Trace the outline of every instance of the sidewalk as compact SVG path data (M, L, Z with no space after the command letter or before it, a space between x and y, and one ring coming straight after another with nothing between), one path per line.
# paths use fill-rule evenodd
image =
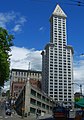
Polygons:
M26 120L36 120L48 118L52 118L54 117L50 114L45 114L44 116L40 116L39 114L38 118L36 115L30 115L26 117L21 118L23 117L21 116L20 116L15 112L16 113L12 115L16 118L18 118L18 120L23 120L21 119Z
M0 116L0 120L3 120L3 118L4 117Z
M37 116L30 116L32 115L25 117L21 118L23 117L16 114L18 113L16 113L12 115L16 118L18 118L18 120L23 120L21 119L26 120L37 120L36 117Z

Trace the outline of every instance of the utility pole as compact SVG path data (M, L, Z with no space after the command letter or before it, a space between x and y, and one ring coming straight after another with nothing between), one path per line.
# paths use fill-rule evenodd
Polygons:
M71 84L75 84L79 86L80 88L80 95L82 98L82 84L73 83Z
M82 85L80 83L80 94L82 98Z
M29 61L28 70L32 69L30 68L31 66L30 65L31 63Z
M24 104L25 100L24 102L25 98L25 92L24 94L25 90L25 86L23 89L22 102L22 118L24 118L24 111L25 107L24 109Z

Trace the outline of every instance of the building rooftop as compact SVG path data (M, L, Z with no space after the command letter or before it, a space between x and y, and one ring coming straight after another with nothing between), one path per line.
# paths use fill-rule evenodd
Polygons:
M57 3L57 5L52 14L55 15L64 17L68 17L66 15L59 5Z
M29 70L19 69L11 69L11 71L15 71L24 72L31 72L38 73L42 73L42 71L33 70Z

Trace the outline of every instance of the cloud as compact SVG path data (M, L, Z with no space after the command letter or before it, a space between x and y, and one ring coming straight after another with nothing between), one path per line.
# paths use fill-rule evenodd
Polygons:
M43 31L44 29L44 27L40 27L39 30L39 31Z
M14 32L21 31L21 26L22 25L19 24L15 25L15 27L13 29Z
M7 23L11 22L12 21L16 18L16 14L13 12L10 12L6 13L0 13L0 26L6 28Z
M10 89L10 81L6 81L8 82L5 82L3 89L2 87L2 93L4 91L5 92Z
M41 51L40 51L33 49L27 49L23 47L23 48L13 46L11 49L12 50L11 53L12 54L11 59L11 68L28 69L29 67L29 62L30 64L30 68L36 70L41 70L42 66L41 63L42 65L41 60Z
M18 21L16 21L17 24L21 24L22 25L27 21L25 17L21 16L23 17L20 17Z
M23 47L23 48L13 46L11 49L12 49L11 54L12 54L11 61L11 68L27 69L28 69L29 65L29 61L30 63L30 65L31 69L38 70L42 70L42 58L40 53L42 52L34 49L27 49ZM74 75L74 83L78 83L80 85L82 82L83 84L84 77L83 73L84 75L84 59L83 61L84 57L82 55L82 59L80 55L79 57L79 60L74 60L74 67L73 71ZM74 86L76 86L75 84Z
M18 32L22 31L22 27L26 21L27 21L25 17L21 16L17 21L15 21L16 24L12 30L12 31L17 32Z
M13 55L9 58L11 59L10 69L14 68L17 69L21 69L28 70L29 68L30 67L30 69L35 70L40 70L41 71L42 67L42 63L41 59L42 61L41 55L41 51L35 50L34 48L30 49L27 49L23 47L22 48L14 46L12 47L11 48L11 53L9 53ZM5 91L9 89L10 89L10 82L9 81L5 83L3 90ZM30 62L30 66L29 65Z
M0 27L7 28L8 30L8 24L10 24L12 26L11 29L13 32L17 32L22 30L22 27L26 21L27 21L25 17L20 15L20 13L15 13L13 10L12 12L2 13L0 13Z
M12 68L19 69L17 68L22 69L27 69L25 70L29 69L29 62L30 64L30 68L34 70L42 70L42 60L41 51L37 50L36 51L33 47L32 49L27 49L23 47L22 48L14 46L12 47L11 48L11 55L12 53L11 60L11 70ZM73 67L74 65L73 69L74 83L76 83L79 84L79 86L78 86L75 84L74 85L74 92L80 92L80 86L79 88L80 84L83 84L82 85L82 89L84 93L83 85L84 87L84 56L79 56L78 58L80 59L74 59L74 63ZM7 85L5 88L8 89Z
M74 83L75 90L75 91L79 91L78 87L81 88L79 87L80 85L81 83L83 91L84 92L83 86L84 88L84 56L81 56L80 54L79 59L74 60L74 82L75 84L76 82L79 86L75 85Z
M38 70L42 70L42 58L40 53L42 52L34 49L27 49L23 47L24 48L16 47L15 46L10 49L12 49L11 54L12 54L11 61L11 68L27 69L28 69L29 65L29 61L30 63L30 65L31 69ZM84 82L84 58L83 56L79 56L79 59L75 60L74 61L73 73L74 77L74 83L78 83L80 86L80 84L84 84L83 80ZM74 84L75 91L79 91L79 86L78 86Z

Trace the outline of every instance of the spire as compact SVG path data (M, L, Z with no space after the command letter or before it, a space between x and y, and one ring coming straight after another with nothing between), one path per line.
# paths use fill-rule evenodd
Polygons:
M64 17L68 17L66 15L59 5L57 3L57 5L53 13L51 14Z

